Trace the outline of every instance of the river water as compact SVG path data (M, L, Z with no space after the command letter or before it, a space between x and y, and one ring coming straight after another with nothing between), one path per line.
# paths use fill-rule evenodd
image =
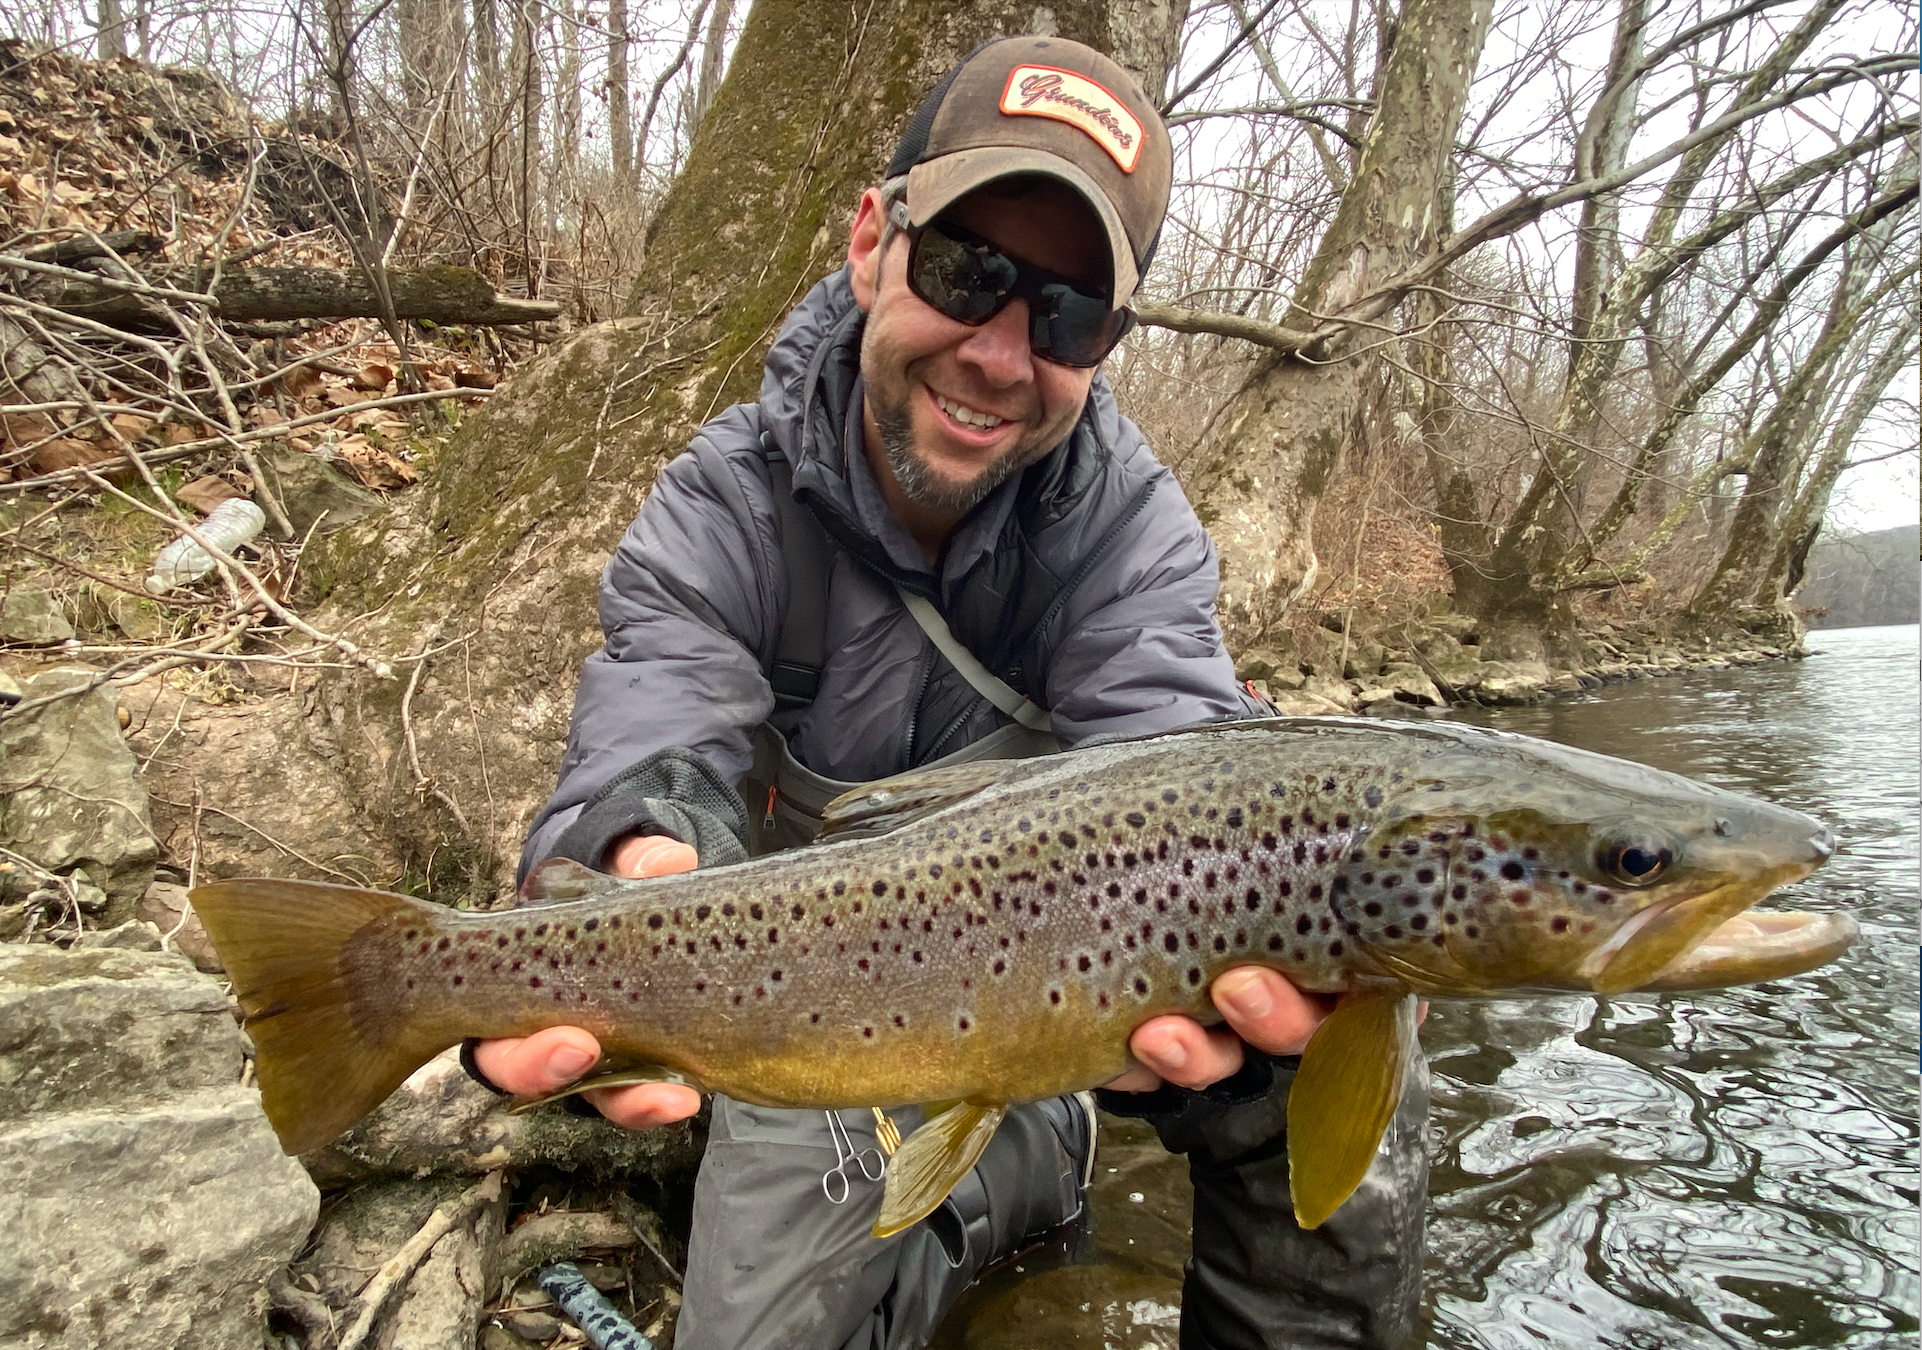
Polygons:
M1825 820L1840 840L1830 865L1766 903L1767 907L1855 912L1864 936L1840 962L1806 977L1752 988L1656 998L1522 1000L1435 1006L1422 1035L1435 1072L1425 1316L1426 1343L1438 1350L1507 1350L1511 1347L1914 1347L1918 1328L1918 956L1918 644L1914 626L1812 633L1808 660L1624 684L1538 707L1474 712L1472 720L1643 762L1789 805ZM1137 1124L1106 1119L1087 1234L993 1276L955 1311L937 1344L952 1350L1174 1347L1190 1199L1184 1167Z

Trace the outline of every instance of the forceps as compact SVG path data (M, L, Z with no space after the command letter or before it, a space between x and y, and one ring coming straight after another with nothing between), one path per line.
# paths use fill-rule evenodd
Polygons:
M878 1146L857 1150L846 1127L836 1112L826 1111L826 1116L837 1159L836 1165L822 1173L821 1183L824 1194L830 1203L838 1205L846 1202L851 1192L850 1163L869 1182L879 1181L885 1176L886 1158Z

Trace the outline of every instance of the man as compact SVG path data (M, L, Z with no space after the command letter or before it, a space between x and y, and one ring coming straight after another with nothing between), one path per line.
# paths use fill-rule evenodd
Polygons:
M523 865L557 854L630 877L723 864L808 833L807 811L846 786L910 769L1248 715L1214 619L1216 556L1191 508L1094 371L1133 320L1125 307L1151 257L1170 193L1172 147L1149 99L1119 66L1075 42L1017 37L978 48L935 87L911 123L882 186L862 194L843 271L819 283L790 317L769 355L759 403L727 410L666 468L607 571L600 600L607 647L586 662L558 792L535 823ZM979 1270L1077 1212L1093 1156L1093 1115L1072 1097L1018 1109L947 1204L893 1240L867 1235L881 1190L859 1169L876 1137L868 1112L776 1112L718 1098L696 1200L679 1344L689 1347L922 1345ZM1226 1027L1163 1016L1139 1027L1129 1043L1140 1066L1109 1086L1104 1105L1152 1119L1169 1146L1189 1153L1197 1188L1195 1246L1184 1302L1183 1345L1395 1345L1409 1329L1417 1280L1425 1170L1418 1089L1358 1197L1313 1235L1294 1227L1286 1184L1285 1083L1322 1009L1273 972L1251 966L1224 974L1211 990ZM587 1073L600 1047L577 1027L472 1048L476 1076L520 1095L551 1091ZM610 1119L637 1129L692 1116L700 1097L678 1084L643 1084L586 1094Z

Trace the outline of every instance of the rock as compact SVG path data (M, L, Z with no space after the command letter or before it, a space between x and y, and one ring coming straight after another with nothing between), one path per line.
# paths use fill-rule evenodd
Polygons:
M409 1280L405 1292L391 1308L377 1344L385 1350L471 1350L475 1343L491 1285L493 1258L501 1240L506 1205L504 1198L484 1206L472 1221L458 1225L441 1238Z
M1432 660L1435 670L1448 685L1459 694L1465 695L1475 690L1480 684L1483 673L1482 664L1472 656L1463 655L1452 658L1436 658Z
M142 760L152 758L144 777L152 789L154 829L174 857L185 858L198 851L201 880L247 876L277 876L377 885L403 870L391 844L356 809L358 802L341 774L346 755L318 698L304 688L299 702L283 698L210 706L155 680L129 696L139 729L131 741Z
M479 1174L505 1166L549 1165L594 1176L692 1174L700 1156L700 1146L688 1124L629 1132L602 1119L572 1116L556 1106L524 1114L509 1114L504 1100L472 1081L459 1066L457 1051L450 1049L418 1070L386 1102L336 1142L301 1159L319 1183L329 1188L365 1178L453 1173Z
M1423 706L1444 706L1447 700L1418 664L1390 663L1383 670L1377 680L1402 701Z
M135 919L109 929L84 930L69 946L69 950L118 950L156 952L162 951L162 934L154 924Z
M304 537L318 520L320 534L326 534L363 518L381 507L381 499L346 476L322 457L291 450L277 450L256 455L268 488L278 499L297 537Z
M1355 707L1354 694L1345 682L1325 675L1310 675L1304 681L1301 692L1325 701L1345 712Z
M23 691L21 686L13 676L3 670L0 670L0 695L10 696L16 699L22 696Z
M133 905L152 880L158 848L148 817L148 798L134 756L122 736L113 695L101 688L61 699L0 723L0 843L52 872L65 874L84 867L90 881L106 892L105 920L111 926L131 917ZM55 669L32 681L28 696L34 698L87 683L87 673Z
M48 1350L112 1345L118 1350L258 1350L264 1334L265 1280L301 1248L318 1212L318 1193L295 1161L282 1154L253 1089L238 1086L244 1042L219 987L175 956L108 949L69 951L32 945L0 949L0 1170L0 1343Z
M372 1275L416 1233L440 1204L453 1202L474 1183L470 1177L432 1177L419 1180L386 1181L353 1188L330 1205L324 1220L314 1234L308 1250L293 1264L296 1278L305 1277L332 1308L344 1311Z
M115 592L105 600L102 607L108 620L125 636L136 641L151 641L171 636L172 627L154 602L122 592Z
M1295 666L1302 674L1332 676L1337 673L1335 668L1339 659L1341 642L1338 631L1332 634L1319 626L1302 630L1296 634L1295 650L1298 658Z
M74 637L76 630L51 593L45 590L9 589L0 598L0 640L45 645L58 644Z
M1344 715L1348 710L1345 706L1307 692L1281 691L1274 695L1278 713L1285 716L1315 716Z
M1298 690L1303 686L1304 676L1294 669L1278 669L1269 676L1268 683L1271 689L1281 691Z
M182 958L109 949L68 952L44 944L0 948L0 1126L62 1111L100 1108L230 1086L240 1080L245 1043L219 985L192 970Z
M1354 694L1354 701L1357 707L1365 712L1384 704L1393 704L1397 702L1396 691L1392 688L1383 685L1365 684Z
M1553 673L1546 686L1547 691L1556 694L1570 694L1580 692L1583 687L1578 676L1572 671L1562 670Z
M1452 638L1458 643L1471 644L1478 641L1479 620L1472 616L1456 614L1435 614L1426 621L1428 626Z
M1347 657L1342 672L1344 678L1352 680L1367 680L1380 670L1386 659L1386 651L1380 644L1354 636L1350 641Z
M563 1324L561 1320L552 1313L537 1309L530 1309L501 1314L500 1322L518 1337L527 1342L544 1342L559 1334Z
M1535 701L1549 682L1550 675L1546 666L1539 662L1485 662L1482 667L1482 678L1476 693L1480 702L1507 705L1525 704Z
M1292 669L1294 662L1271 647L1257 647L1243 653L1236 663L1235 674L1238 681L1255 681L1266 680L1278 670Z
M156 881L149 886L135 906L136 917L155 926L173 947L187 957L200 971L219 974L224 969L201 922L189 905L187 887L171 883Z

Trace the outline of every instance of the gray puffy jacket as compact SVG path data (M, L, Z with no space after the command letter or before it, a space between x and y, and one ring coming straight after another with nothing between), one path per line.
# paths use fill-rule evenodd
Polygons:
M789 317L767 360L759 402L724 410L664 470L606 570L598 603L607 645L585 661L557 792L535 820L522 866L559 850L595 866L606 843L626 831L658 829L696 844L708 864L732 860L745 819L725 797L752 763L751 734L775 706L768 677L791 597L766 449L777 446L792 467L793 490L836 546L828 577L825 659L815 699L789 739L800 763L827 777L865 782L950 754L1008 722L952 669L901 604L895 585L932 598L956 635L989 669L1052 713L1055 733L1068 746L1097 735L1133 735L1248 714L1212 612L1219 580L1214 548L1180 489L1098 377L1079 423L1061 446L992 493L956 530L934 571L884 504L860 448L858 351L863 320L843 272L819 282Z

